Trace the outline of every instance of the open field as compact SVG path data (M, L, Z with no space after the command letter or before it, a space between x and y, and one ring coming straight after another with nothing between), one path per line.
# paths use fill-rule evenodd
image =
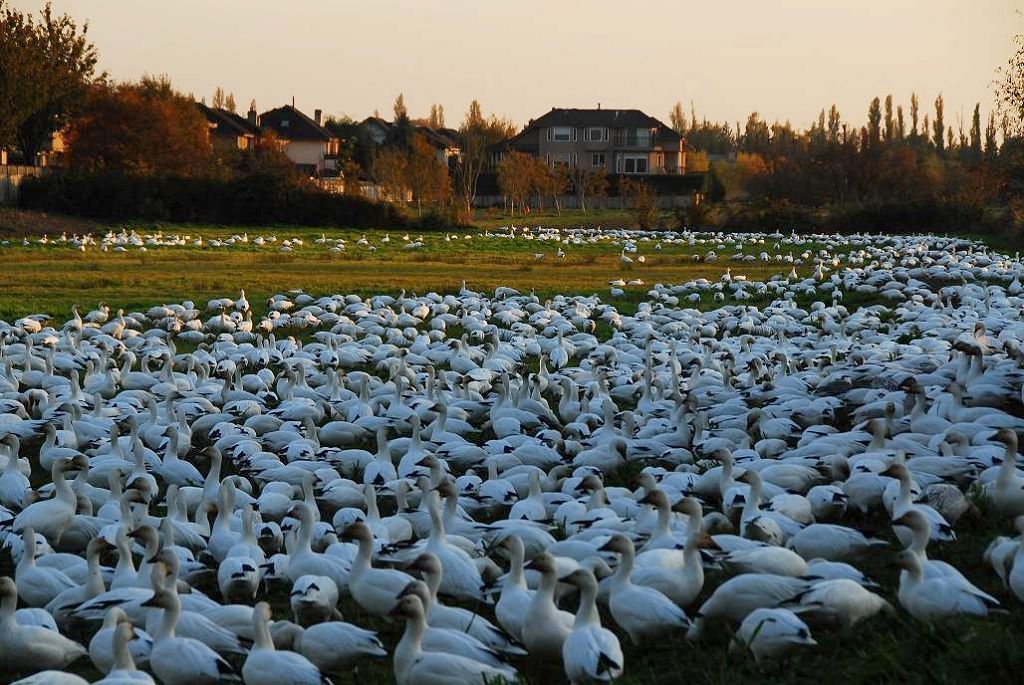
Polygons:
M204 311L208 299L234 296L243 287L257 317L266 314L268 296L298 288L313 295L458 293L463 283L483 293L505 285L546 298L559 294L597 294L624 315L632 315L655 283L676 284L700 278L718 283L726 270L755 282L796 271L805 278L815 269L810 257L825 244L777 237L742 246L743 254L771 253L772 261L737 262L728 258L740 249L732 238L682 245L639 239L625 264L621 239L574 245L524 237L499 237L504 220L485 229L447 234L385 231L326 231L316 228L254 228L244 231L217 227L137 225L139 236L180 237L180 246L130 246L123 252L87 245L83 251L67 244L41 244L35 235L26 246L12 233L0 253L4 266L0 296L0 320L43 312L52 316L55 328L68 318L72 303L87 311L103 300L112 307L141 312L154 305L192 300ZM1024 667L1024 617L1019 600L1004 587L981 556L994 537L1012 533L1012 522L985 508L988 503L972 494L984 513L964 517L956 525L957 541L930 544L928 557L949 562L982 590L995 596L1009 613L928 627L898 608L899 570L893 562L900 544L893 534L891 517L881 508L868 515L848 512L837 522L887 541L888 549L859 558L854 564L879 585L877 592L897 608L895 616L878 616L849 629L813 625L816 647L758 667L747 653L729 650L731 631L714 625L700 642L686 641L683 630L633 646L623 631L616 631L625 653L625 672L619 683L820 683L829 677L849 683L905 682L912 683L1010 682ZM902 378L902 364L926 355L914 344L917 334L889 312L865 325L865 333L882 332L886 340L838 342L804 319L798 324L819 349L808 351L766 332L755 332L757 354L732 345L728 336L705 337L702 343L716 364L727 354L739 354L738 375L754 360L769 366L768 376L731 381L743 387L734 397L752 412L780 402L782 394L760 392L777 380L782 388L787 375L805 378L830 350L838 367L855 376L863 388L884 389L893 399L907 395L887 374ZM348 597L339 605L347 621L378 631L389 652L402 636L401 620L371 616ZM393 682L391 659L360 661L356 670L334 677L334 682L366 685ZM641 458L605 474L603 487L637 489L641 466L674 466L670 460ZM532 657L512 660L527 683L565 682L560 664ZM965 304L942 321L951 339L970 327L983 308L976 292L965 288ZM634 396L615 407L657 427L664 417ZM363 370L379 391L391 380L384 367L365 362L346 369L350 384ZM729 575L711 563L703 590L686 610L690 616ZM846 407L821 422L841 432L854 432L854 401L844 400ZM258 597L271 603L275 620L289 616L287 587L277 586ZM51 479L38 461L39 439L25 440L22 455L31 459L35 487ZM1005 392L1016 396L1001 409L1013 418L1021 417L1017 371L1009 371ZM658 340L680 339L686 373L707 363L689 355L686 335L660 331ZM850 311L883 301L878 295L848 291L842 301ZM471 437L473 444L490 446L497 436L491 423L480 423ZM515 365L514 378L527 380L539 361L532 356ZM790 292L796 305L807 307L815 300L831 303L831 296ZM636 358L617 379L624 383L643 377L643 366ZM259 480L249 466L225 462L225 473ZM645 281L613 297L608 282L616 279ZM866 372L852 357L861 344L877 365ZM219 598L217 580L207 574L195 587ZM705 289L698 302L679 304L709 310L719 305ZM71 670L91 680L100 677L83 658ZM883 245L883 240L832 247L835 253ZM645 338L625 327L623 334L641 355ZM0 575L15 575L8 552L0 553ZM350 446L372 452L377 448L368 433ZM197 435L188 459L207 470L195 454L207 441ZM395 514L392 496L380 495L382 515ZM556 374L582 373L582 355ZM757 295L743 303L762 308L777 298ZM325 235L331 240L345 239L344 251L331 252L332 243L318 242ZM557 407L560 392L550 385L544 400ZM616 626L607 608L602 606L602 625ZM284 397L260 408L267 413L288 401ZM719 402L705 398L700 408L711 413ZM594 333L603 342L613 333L607 326ZM663 353L655 367L665 374L668 360ZM776 349L791 355L797 366L773 354ZM187 358L195 346L181 344L177 350ZM167 510L157 502L149 510L162 517ZM234 354L226 348L214 352L223 360ZM947 363L942 353L932 360L940 369ZM552 536L563 540L567 531L557 526ZM87 643L88 632L68 634ZM443 373L454 374L451 363L441 365ZM240 669L243 658L231 656L231 663ZM401 423L392 439L409 431ZM312 336L305 331L298 340L309 344ZM262 368L278 374L278 365L266 364ZM218 389L202 391L217 401ZM713 465L703 459L695 473ZM452 326L449 339L465 332ZM808 392L815 401L834 399ZM914 315L927 316L929 309L922 306ZM495 377L484 393L494 393ZM792 448L799 434L787 437ZM403 247L422 240L422 247Z
M125 252L100 252L94 245L81 252L66 245L38 245L38 236L30 238L31 247L22 247L20 238L9 233L10 246L0 248L4 266L0 305L0 320L43 312L62 317L69 315L71 303L92 309L101 300L130 311L187 299L201 302L245 289L250 300L257 304L276 293L298 288L313 294L344 293L368 294L410 292L456 293L465 282L470 288L486 292L505 285L548 298L556 293L609 296L609 281L641 279L645 285L625 287L626 294L619 298L629 309L654 283L680 283L699 278L717 281L730 266L735 274L759 281L790 272L788 262L755 262L738 264L727 259L733 250L719 251L721 258L713 263L701 261L715 245L665 245L656 250L657 240L640 241L629 265L621 261L621 241L581 245L563 245L550 241L485 237L481 229L447 233L339 230L284 227L241 229L213 227L137 226L139 234L181 235L205 241L206 247L168 247L130 248ZM226 239L231 236L276 237L276 243L262 247L239 244L221 248L208 246L211 239ZM323 236L347 241L344 252L335 253L316 241ZM821 247L810 243L784 247L779 254L791 255ZM412 242L422 240L423 248L404 249L406 234ZM303 242L282 253L281 243L297 239ZM812 268L808 262L797 269L806 276ZM357 244L364 237L376 250ZM566 256L555 256L560 247Z

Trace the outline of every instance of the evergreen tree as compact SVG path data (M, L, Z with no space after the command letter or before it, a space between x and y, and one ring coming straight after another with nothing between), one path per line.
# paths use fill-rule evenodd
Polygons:
M684 135L687 129L687 119L682 107L681 102L677 101L669 113L670 125L673 130L680 135Z
M838 141L841 124L840 112L834 103L829 110L828 119L828 140L830 143L834 143Z
M237 108L235 99L233 93L229 93L226 97L224 103L224 108L230 112L235 113Z
M895 124L893 116L893 99L891 94L886 96L884 107L885 112L884 117L885 126L884 131L884 139L887 144L893 141L895 137Z
M995 112L990 112L985 132L984 155L987 160L992 160L998 155L997 132Z
M976 103L972 117L972 122L970 130L970 157L972 162L976 163L980 162L982 155L982 146L980 116L980 103Z
M876 96L870 103L868 115L867 140L869 147L878 147L880 140L880 125L881 119L880 100Z
M896 108L896 139L900 141L904 140L905 136L905 127L904 114L902 104Z
M944 123L944 101L940 93L935 100L935 118L933 123L934 143L937 150L941 155L945 150L945 135L946 129Z
M917 137L919 131L918 127L919 119L919 102L916 93L912 93L911 98L911 129L910 136L912 139ZM927 124L925 128L927 132Z

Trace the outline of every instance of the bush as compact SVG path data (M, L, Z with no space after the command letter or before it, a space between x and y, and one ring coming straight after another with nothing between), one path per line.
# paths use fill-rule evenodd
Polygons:
M328 193L313 187L292 184L275 176L259 174L230 180L168 176L144 176L109 172L105 173L55 173L25 180L21 187L19 201L23 208L66 213L100 219L117 220L143 219L233 225L288 224L366 228L375 227L405 227L410 223L396 207L362 198Z

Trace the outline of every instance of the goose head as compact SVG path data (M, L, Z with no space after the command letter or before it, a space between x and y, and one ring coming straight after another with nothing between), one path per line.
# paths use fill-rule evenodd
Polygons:
M632 542L626 537L620 534L615 534L597 551L603 551L612 552L618 554L626 554L633 551L634 547Z
M425 616L424 602L420 597L415 594L410 594L402 596L390 614L398 616L402 616L409 620L423 620Z
M929 534L930 526L929 522L923 513L915 509L910 509L892 522L893 526L901 526L909 528L916 534L923 534L927 536Z
M139 606L145 607L158 608L168 610L180 604L180 600L170 591L161 589L154 592L153 596Z
M373 538L373 533L367 524L363 521L357 520L346 527L342 532L340 538L343 540L351 540L372 542Z
M411 596L417 597L425 605L429 603L430 593L428 586L423 582L419 580L414 580L407 584L403 590L399 593L398 598L400 599Z
M664 491L657 489L650 489L638 502L638 504L645 505L649 505L659 509L671 507L670 505L668 497Z
M597 580L594 573L588 569L584 568L578 568L560 580L571 584L582 590L590 590L595 593L597 589Z
M535 570L543 575L552 574L557 573L557 565L553 556L543 551L524 565L524 569L530 569Z
M428 552L416 558L407 568L419 572L425 576L431 576L440 575L443 571L441 563L437 556L432 553Z
M695 498L691 496L685 496L677 503L672 507L674 511L680 512L690 518L702 519L703 514L703 510L699 501Z

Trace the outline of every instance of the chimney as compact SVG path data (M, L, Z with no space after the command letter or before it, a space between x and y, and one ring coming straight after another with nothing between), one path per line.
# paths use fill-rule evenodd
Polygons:
M599 101L597 104L597 110L601 110L601 104Z
M292 99L291 105L294 109L295 105L295 97L293 94Z
M315 123L318 125L322 124L322 109L315 109L314 116Z

